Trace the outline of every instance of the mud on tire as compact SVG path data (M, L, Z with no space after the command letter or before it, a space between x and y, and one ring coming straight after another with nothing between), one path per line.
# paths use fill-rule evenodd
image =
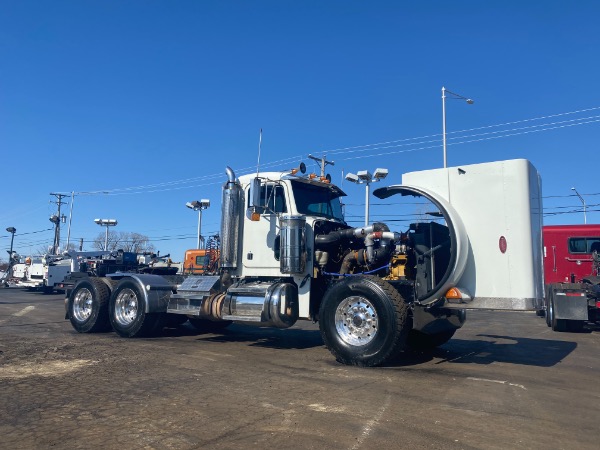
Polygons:
M376 366L395 359L404 347L408 330L408 306L400 294L388 283L375 276L353 276L341 281L327 292L321 304L319 315L319 323L321 334L326 346L339 362L350 365L365 366Z

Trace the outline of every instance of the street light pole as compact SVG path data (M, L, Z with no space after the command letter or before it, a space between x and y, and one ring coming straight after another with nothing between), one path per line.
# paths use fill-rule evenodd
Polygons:
M69 214L68 229L67 237L66 250L69 251L70 237L71 230L72 216L73 211L74 195L74 191L72 191L71 194L70 210Z
M443 144L443 167L446 168L447 166L447 153L446 130L446 93L447 93L453 96L449 98L460 99L465 100L467 104L473 104L474 100L462 96L458 94L452 92L448 90L444 87L442 87L442 110Z
M201 247L201 230L202 212L202 208L198 209L198 217L197 236L197 249L200 249Z
M370 189L370 181L366 181L365 184L366 197L365 204L366 204L365 209L365 227L368 226L369 222L369 217L370 205L369 201Z
M587 224L586 211L586 203L584 199L579 193L574 186L570 189L573 190L579 198L582 203L583 207L584 223L585 224Z
M199 201L186 202L186 207L198 212L197 242L197 249L202 249L201 241L202 243L201 231L202 211L206 209L210 206L210 200L206 199L203 199Z
M116 219L95 219L94 222L99 225L101 226L105 226L106 228L105 237L104 250L107 251L108 249L108 230L110 226L116 226L118 223Z
M14 236L16 232L16 228L14 227L9 227L5 230L10 233L11 233L11 239L9 255L8 267L6 271L5 277L3 277L3 281L7 280L8 278L12 276L13 258L13 248Z
M388 169L382 168L377 168L373 176L369 171L364 170L362 171L358 171L356 175L352 173L348 173L345 178L349 181L358 184L365 184L366 188L365 190L366 194L365 201L365 227L368 226L370 218L369 209L370 211L370 184L373 182L377 182L385 178L388 174Z

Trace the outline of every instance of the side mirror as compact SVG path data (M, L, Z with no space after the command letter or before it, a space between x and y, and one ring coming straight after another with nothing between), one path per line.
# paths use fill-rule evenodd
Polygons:
M257 176L252 182L250 186L249 194L250 200L249 207L255 212L262 213L266 207L266 199L263 193L263 184L262 186L261 181Z

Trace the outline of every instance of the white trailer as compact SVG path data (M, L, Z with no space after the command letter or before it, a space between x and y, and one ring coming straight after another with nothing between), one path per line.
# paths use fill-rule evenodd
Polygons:
M364 227L351 228L344 220L340 200L346 193L323 178L293 171L236 177L230 167L223 187L220 262L217 275L188 277L177 287L161 276L142 274L118 274L79 281L66 301L66 316L78 332L90 332L113 328L120 336L133 337L155 333L165 325L166 318L187 320L203 330L216 331L234 322L287 329L300 319L318 321L324 342L339 362L363 366L380 365L399 357L407 346L426 350L447 342L466 320L466 308L533 310L540 306L543 295L541 251L541 182L535 169L527 160L514 160L416 172L404 175L402 184L377 189L373 195L383 199L396 195L424 197L437 209L438 220L414 222L405 230L395 230L380 222Z

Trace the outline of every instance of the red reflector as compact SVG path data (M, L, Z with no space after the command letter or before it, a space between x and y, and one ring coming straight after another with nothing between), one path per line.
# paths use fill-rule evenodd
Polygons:
M596 307L599 308L600 308L600 301L597 301L596 303Z
M583 296L584 294L582 293L568 292L564 294L567 296L574 297L576 297Z

